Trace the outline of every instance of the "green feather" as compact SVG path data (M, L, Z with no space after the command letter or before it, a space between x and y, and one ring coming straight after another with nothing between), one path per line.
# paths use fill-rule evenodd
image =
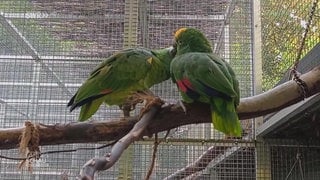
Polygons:
M181 84L180 90L183 100L189 103L196 101L210 104L212 117L212 121L214 128L228 135L241 136L242 130L236 111L236 107L239 103L240 99L239 84L234 72L228 63L218 56L213 53L211 44L204 35L203 33L196 29L192 28L182 28L175 33L175 39L177 52L177 56L172 60L170 70L171 75L173 82ZM187 83L190 87L183 87Z
M239 121L238 116L235 109L234 102L232 101L227 101L220 98L212 98L210 105L211 109L212 121L214 128L226 134L226 135L230 135L238 137L242 135L242 130L241 125Z
M81 110L79 116L79 121L81 121L81 122L86 120L92 116L98 109L103 102L103 100L104 99L100 98L98 99L97 99L86 104L81 107Z
M73 98L69 101L68 106L71 106L71 111L77 107L82 106L79 118L79 120L84 121L91 117L98 109L102 102L106 103L108 105L121 105L132 93L149 89L153 85L168 79L170 76L170 64L174 54L171 53L172 48L167 48L153 51L145 48L132 48L119 51L107 58L102 62L91 72L89 77L81 86Z

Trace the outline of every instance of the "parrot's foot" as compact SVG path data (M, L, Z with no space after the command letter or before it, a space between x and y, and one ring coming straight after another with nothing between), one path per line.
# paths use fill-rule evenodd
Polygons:
M167 131L163 139L165 140L163 141L167 141L167 139L170 133L170 129L168 130Z
M145 101L146 101L145 106L142 108L141 109L138 119L140 120L144 115L145 114L154 106L162 106L164 103L159 97L152 95L142 92L144 93L136 93L136 96L138 96ZM146 135L150 138L151 138L153 134L150 132L149 132L147 128L144 130ZM143 141L143 136L142 139Z
M147 90L143 91L139 91L134 93L126 99L125 103L124 103L121 105L119 105L119 108L123 111L124 117L129 117L132 110L135 110L137 104L143 103L144 101L148 101L147 102L154 98L156 96L150 90Z
M139 103L143 103L143 100L135 101L129 101L129 100L124 103L125 104L119 105L119 107L123 112L124 117L128 117L130 116L130 112L134 110L135 109L137 104Z
M147 96L149 97L145 99L146 101L145 107L142 108L140 112L139 119L141 119L141 118L145 113L149 111L152 106L161 106L165 103L158 97L154 96Z
M136 96L131 96L121 105L119 105L119 107L123 112L124 117L128 117L130 116L130 112L134 110L135 110L137 104L142 103L143 103L144 100L140 98L139 98Z

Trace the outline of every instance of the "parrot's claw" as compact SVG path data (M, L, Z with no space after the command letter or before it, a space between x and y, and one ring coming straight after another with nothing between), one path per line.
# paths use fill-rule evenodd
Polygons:
M126 104L121 104L123 105L119 105L119 108L122 110L124 118L125 117L129 117L130 115L130 111L132 111L131 106L132 105Z
M151 97L146 98L146 102L145 106L141 109L139 117L140 120L144 114L149 111L152 106L157 105L161 106L165 103L158 97L154 96L149 96Z
M167 141L167 139L170 133L170 129L168 130L167 131L163 139L166 141Z
M125 103L124 103L120 105L119 106L119 107L123 112L124 117L128 117L130 116L130 112L134 110L135 110L137 104L142 103L144 102L142 101L144 101L142 97L135 94L131 96L126 99Z
M182 100L178 100L178 103L177 103L183 110L186 115L187 113L187 109L184 104Z

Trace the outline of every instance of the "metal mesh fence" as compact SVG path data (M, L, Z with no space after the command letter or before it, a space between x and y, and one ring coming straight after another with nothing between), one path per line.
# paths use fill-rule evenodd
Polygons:
M261 161L257 161L257 167L261 168L257 177L261 177L261 178L278 180L282 179L295 180L307 179L309 180L318 179L320 171L319 160L319 153L320 147L317 141L300 141L296 139L267 139L264 143L258 144L257 153L263 154L263 157L257 158Z
M303 1L282 1L280 4L272 1L261 1L262 14L262 42L263 70L263 89L266 90L271 88L276 85L289 80L289 73L288 69L293 67L294 62L298 56L305 31L309 31L305 40L305 44L302 48L301 58L307 54L307 58L303 59L297 68L301 73L305 73L320 63L317 57L320 38L318 29L320 24L319 13L319 2L305 0ZM301 123L306 129L300 131L295 135L286 135L294 132L300 127L292 124L291 129L281 129L289 132L285 133L277 129L281 135L276 137L264 139L264 143L259 144L256 149L257 169L257 177L263 177L267 179L293 179L318 179L320 171L319 160L319 146L318 141L311 141L315 137L307 132L313 132L314 127L313 122L319 120L318 114L319 110L318 106L313 105L314 109L312 110L303 111L298 117L292 117L290 123L295 119L301 119L295 123ZM308 112L312 115L313 121L308 123ZM310 27L307 26L310 17L312 17ZM311 14L312 8L315 4L315 12ZM302 134L309 134L302 138ZM266 117L266 121L271 120ZM290 107L286 109L290 111ZM307 53L312 50L309 54Z
M253 69L252 40L253 29L252 25L253 13L252 0L206 0L202 1L192 0L163 1L151 0L93 0L89 1L73 0L1 0L0 8L0 128L23 126L25 120L47 124L74 122L78 119L79 110L71 113L65 106L69 99L96 65L104 58L125 47L144 46L152 49L171 46L174 31L181 27L196 27L203 31L214 44L214 51L229 62L235 71L240 83L241 97L253 96ZM270 177L270 171L261 171L256 162L261 156L270 157L270 151L265 150L267 146L255 147L252 120L242 121L245 132L243 139L227 139L223 134L213 130L210 124L193 125L180 127L171 131L168 141L160 144L152 179L162 179L167 178L180 179L184 177L191 179L254 179L258 177ZM33 172L17 170L18 162L13 160L0 159L0 179L61 179L65 175L74 180L78 174L81 166L92 157L102 156L111 149L107 148L101 150L83 150L71 153L60 153L44 155L33 166ZM124 157L110 169L97 174L96 179L143 179L150 165L153 141L151 140L137 142L129 148ZM287 21L280 16L270 17L277 7L281 8L282 3L277 5L272 1L262 2L263 41L267 41L273 34L266 33L280 21ZM180 98L175 86L168 80L152 88L154 92L167 102L174 102ZM108 120L118 118L121 114L118 108L101 106L98 112L93 116L92 120ZM62 145L41 147L41 151L71 149L81 147L96 147L101 144L68 144ZM179 174L178 170L196 162L200 158L204 163L197 166L195 170L202 170L189 174ZM269 162L283 165L276 160L282 149L271 148L272 156ZM290 9L306 8L310 1L286 7L290 16ZM1 155L10 156L18 156L18 150L0 150ZM270 47L263 43L263 53L270 52L266 58L277 53L265 49ZM294 27L285 31L299 34L303 29ZM320 39L312 39L308 47ZM282 179L275 173L272 179ZM314 28L320 25L315 23ZM288 37L295 36L291 33Z

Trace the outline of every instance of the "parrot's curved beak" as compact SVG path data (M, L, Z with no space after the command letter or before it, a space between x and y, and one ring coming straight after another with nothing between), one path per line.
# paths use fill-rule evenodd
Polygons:
M173 57L176 55L177 51L177 44L175 40L173 43L172 50L171 48L170 52Z
M176 55L177 51L177 47L175 43L174 42L173 46L170 47L169 50L170 55L173 57Z
M173 42L173 48L176 49L177 47L177 43L175 39Z

